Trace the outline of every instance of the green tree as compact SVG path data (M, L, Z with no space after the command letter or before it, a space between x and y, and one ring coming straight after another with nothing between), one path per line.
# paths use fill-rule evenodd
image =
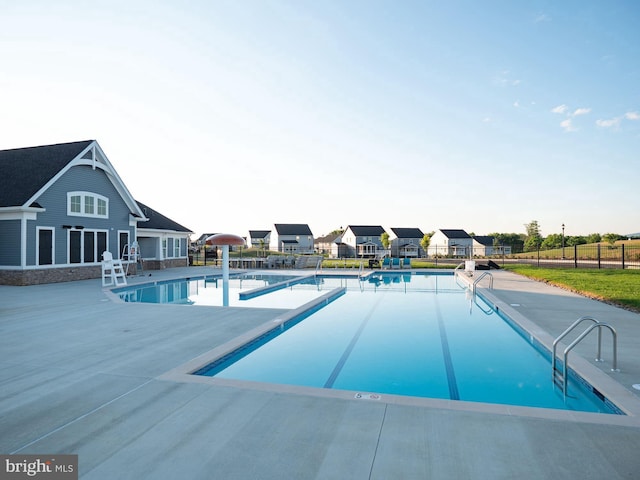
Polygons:
M610 245L614 245L617 240L621 240L626 238L618 234L612 233L607 233L603 235L602 236L602 241L607 241Z
M425 234L424 235L420 242L420 245L426 254L427 254L430 243L431 238L435 232L433 230L432 232Z
M505 246L510 246L512 253L519 253L523 251L524 241L521 234L513 233L491 233L488 235L494 238L494 245Z
M597 243L601 241L603 239L602 238L601 234L597 233L591 233L593 234L589 234L586 238L586 243L590 243L589 244L593 243Z
M562 247L563 237L561 234L550 234L541 242L541 248L545 250L556 249Z
M381 234L380 239L381 242L384 248L388 250L390 245L389 233L385 232Z
M568 246L581 245L589 243L587 240L587 237L581 236L569 236L565 238L565 245Z
M540 231L540 227L538 221L534 220L529 223L525 224L526 234L524 245L524 252L536 251L542 243L542 237Z

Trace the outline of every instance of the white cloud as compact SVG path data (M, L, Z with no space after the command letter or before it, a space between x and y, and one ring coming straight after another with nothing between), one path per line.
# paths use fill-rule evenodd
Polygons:
M549 15L542 13L540 13L534 17L534 23L548 22L551 21L551 17Z
M619 127L622 121L626 119L626 120L635 121L640 120L640 113L633 111L624 114L620 116L609 119L600 119L596 120L596 125L600 127L607 128L615 128Z
M515 101L513 105L514 107L518 108L520 106L519 101Z
M573 126L572 121L572 119L566 119L560 123L560 125L566 132L570 132L578 130Z
M557 106L552 109L551 112L560 114L564 114L568 109L567 105L562 104L562 105Z
M608 128L615 127L619 126L621 118L617 117L612 119L606 120L596 120L596 125L597 125L604 128Z
M575 110L572 115L575 116L583 115L587 114L591 112L591 108L579 108Z
M507 87L511 86L515 87L521 84L521 79L513 79L510 70L501 70L493 79L493 84L502 87Z

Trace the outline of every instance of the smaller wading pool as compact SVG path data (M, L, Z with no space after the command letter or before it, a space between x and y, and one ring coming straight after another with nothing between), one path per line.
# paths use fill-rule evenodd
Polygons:
M293 309L326 293L326 289L321 282L319 285L313 275L300 276L290 275L276 275L253 273L246 273L229 277L229 306L261 308L282 308ZM223 306L223 280L221 276L206 276L176 280L172 280L119 288L112 290L119 298L126 302L133 302L194 305L199 306ZM294 284L297 288L287 288Z
M538 344L533 345L519 326L500 312L496 312L480 295L474 296L457 284L452 274L417 274L392 272L371 275L364 280L354 277L267 278L261 275L232 279L233 289L240 293L233 301L235 305L267 305L282 308L295 308L312 299L333 292L331 300L278 326L194 372L199 375L238 380L365 392L593 412L623 414L618 408L571 370L567 397L552 382L549 352ZM180 303L207 304L208 290L216 290L213 279L199 279L197 285L183 282L158 284L153 295L151 286L113 290L126 301L147 301L151 298ZM288 296L295 300L295 305L285 306ZM240 301L240 296L251 297Z

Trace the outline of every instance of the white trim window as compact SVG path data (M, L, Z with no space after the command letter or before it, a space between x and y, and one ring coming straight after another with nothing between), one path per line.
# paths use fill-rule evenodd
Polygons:
M166 259L167 257L168 242L167 238L162 238L161 244L162 254L162 259Z
M181 238L174 238L174 242L173 244L174 248L174 252L173 257L177 258L180 257L181 247Z
M50 265L55 264L55 227L50 227L38 226L36 229L36 265Z
M67 252L69 264L81 264L86 263L95 264L100 262L102 258L102 253L108 249L108 230L76 229L73 228L68 231L68 240L67 238L68 247Z
M67 192L67 215L72 216L76 216L102 218L109 218L109 203L108 198L95 193L80 191L75 191L73 192Z

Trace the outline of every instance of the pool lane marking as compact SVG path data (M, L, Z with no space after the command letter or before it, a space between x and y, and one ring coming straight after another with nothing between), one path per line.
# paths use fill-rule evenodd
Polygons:
M380 298L377 299L370 310L361 323L358 329L352 338L349 344L343 353L326 382L325 383L323 388L332 388L336 380L349 357L353 349L358 341L360 336L381 300L384 295L380 295Z
M440 308L437 295L434 296L435 301L434 302L440 335L443 355L444 364L448 382L450 399L455 400L459 400L460 398L454 369L448 342L445 324Z

